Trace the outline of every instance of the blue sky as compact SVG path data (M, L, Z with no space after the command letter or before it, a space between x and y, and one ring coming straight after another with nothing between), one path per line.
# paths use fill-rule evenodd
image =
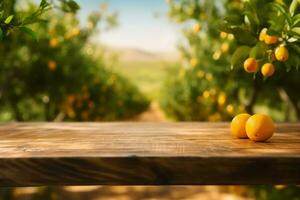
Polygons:
M173 23L168 20L167 15L168 7L164 0L77 0L81 7L79 14L81 18L85 18L89 12L99 9L101 3L107 3L109 10L118 12L119 18L118 16L119 26L115 28L115 29L97 36L102 43L115 47L135 48L153 52L172 52L176 51L176 43L180 34L178 27ZM158 18L154 16L158 14Z

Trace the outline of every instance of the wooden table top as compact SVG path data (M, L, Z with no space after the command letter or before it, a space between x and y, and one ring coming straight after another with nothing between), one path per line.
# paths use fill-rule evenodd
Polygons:
M267 143L257 143L244 139L235 139L229 134L229 123L151 123L120 122L119 123L0 123L0 186L65 185L178 185L219 184L300 184L300 124L277 124L274 136Z

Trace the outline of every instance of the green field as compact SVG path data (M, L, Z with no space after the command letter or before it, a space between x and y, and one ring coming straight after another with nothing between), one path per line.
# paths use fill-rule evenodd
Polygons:
M168 61L168 62L160 60L154 60L136 61L121 61L115 66L115 70L119 72L126 77L136 85L150 100L158 100L160 91L165 79L168 72L171 68L177 65L176 62L172 62Z

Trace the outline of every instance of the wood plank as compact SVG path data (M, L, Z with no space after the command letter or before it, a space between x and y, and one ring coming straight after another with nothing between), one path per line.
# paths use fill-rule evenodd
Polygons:
M247 140L241 140L232 138L229 132L229 123L135 123L126 122L122 123L6 123L0 124L0 186L26 186L49 185L180 185L215 184L300 184L300 124L278 124L273 138L268 143L257 143Z

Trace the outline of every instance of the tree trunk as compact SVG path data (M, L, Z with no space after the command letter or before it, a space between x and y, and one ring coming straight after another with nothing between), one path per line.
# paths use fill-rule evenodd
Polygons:
M296 114L297 120L298 122L300 119L300 109L297 103L297 99L293 98L291 94L289 94L288 90L284 88L279 88L279 94L283 101L287 102L291 108L292 107L294 109Z
M254 113L253 108L256 102L259 91L259 85L256 79L253 82L253 87L252 85L253 91L252 95L250 99L246 105L245 108L247 113L250 113L248 114L253 115Z
M287 94L289 97L291 102L296 114L297 120L298 121L300 121L300 108L299 108L297 99L294 98L290 95L289 95L288 91Z
M23 121L23 119L20 111L19 110L18 105L17 107L17 102L13 100L9 100L12 102L10 102L13 112L15 116L15 119L18 121Z

